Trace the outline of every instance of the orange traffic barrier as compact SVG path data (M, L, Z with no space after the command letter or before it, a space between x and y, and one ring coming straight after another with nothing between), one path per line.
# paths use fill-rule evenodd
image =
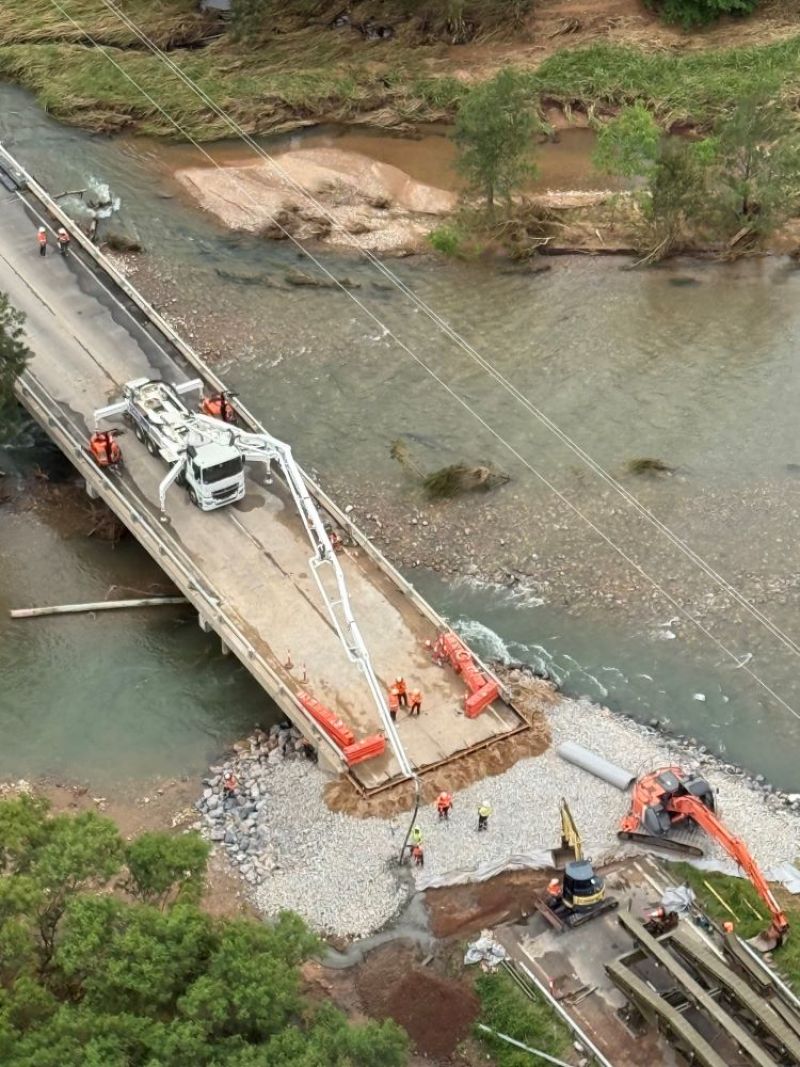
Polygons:
M385 738L379 734L367 737L344 748L344 757L349 767L366 760L384 754L386 745Z
M301 704L315 720L341 748L345 749L353 744L355 739L352 730L333 712L318 700L305 691L300 691L297 695Z
M471 654L462 641L452 632L440 634L434 646L433 653L435 658L448 660L456 672L461 674L470 692L465 698L464 705L467 718L475 718L499 696L499 687L496 681L487 678L477 667Z
M492 680L487 680L482 687L482 688L465 697L464 706L466 718L475 718L499 697L499 687L496 681Z

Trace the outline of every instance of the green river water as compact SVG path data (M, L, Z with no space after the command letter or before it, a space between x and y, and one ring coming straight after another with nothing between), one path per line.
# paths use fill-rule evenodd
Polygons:
M298 458L343 498L361 491L370 502L403 491L388 445L401 433L413 439L433 465L465 456L490 459L513 475L511 484L482 506L495 509L497 528L481 545L481 555L503 567L506 530L524 534L547 578L526 593L412 570L413 581L486 655L534 663L557 677L570 693L588 695L644 720L657 716L787 789L797 789L800 698L796 654L741 611L596 481L572 455L397 293L376 285L372 267L326 252L322 259L360 284L359 297L497 430L689 609L789 705L787 709L623 565L599 539L553 500L553 496L340 292L244 286L229 280L233 272L279 273L299 263L293 249L226 233L175 195L165 151L67 130L48 120L23 92L0 86L0 137L53 193L82 187L92 175L109 183L148 250L181 285L190 333L193 307L238 325L219 361L223 373L274 432L293 443ZM631 271L623 260L563 257L541 276L505 272L489 264L443 264L427 258L393 263L391 268L616 476L634 456L660 456L678 469L674 478L624 483L716 569L742 586L792 639L797 631L798 404L800 385L796 340L800 319L800 276L786 260L768 259L730 265L680 263L652 271ZM55 773L110 782L175 771L191 773L270 709L249 678L179 611L164 615L13 623L1 617L0 773ZM0 605L92 597L114 584L142 588L142 573L158 580L138 550L64 539L34 515L0 514Z

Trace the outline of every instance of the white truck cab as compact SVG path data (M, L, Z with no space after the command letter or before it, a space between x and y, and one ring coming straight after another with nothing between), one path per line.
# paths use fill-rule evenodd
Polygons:
M239 451L232 446L215 443L207 443L196 446L188 445L186 450L188 461L185 469L184 478L191 501L205 512L241 500L245 493L243 460Z

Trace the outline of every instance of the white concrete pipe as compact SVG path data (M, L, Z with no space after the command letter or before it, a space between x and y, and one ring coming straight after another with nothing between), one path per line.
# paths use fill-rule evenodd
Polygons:
M575 765L612 785L621 791L625 791L636 780L636 775L612 763L581 745L574 742L563 742L556 750L560 757L570 763Z

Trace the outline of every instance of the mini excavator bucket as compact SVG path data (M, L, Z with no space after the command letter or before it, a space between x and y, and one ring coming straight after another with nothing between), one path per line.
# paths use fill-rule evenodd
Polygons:
M575 862L577 858L575 849L571 844L567 843L551 850L552 866L557 870L564 870L568 863Z

